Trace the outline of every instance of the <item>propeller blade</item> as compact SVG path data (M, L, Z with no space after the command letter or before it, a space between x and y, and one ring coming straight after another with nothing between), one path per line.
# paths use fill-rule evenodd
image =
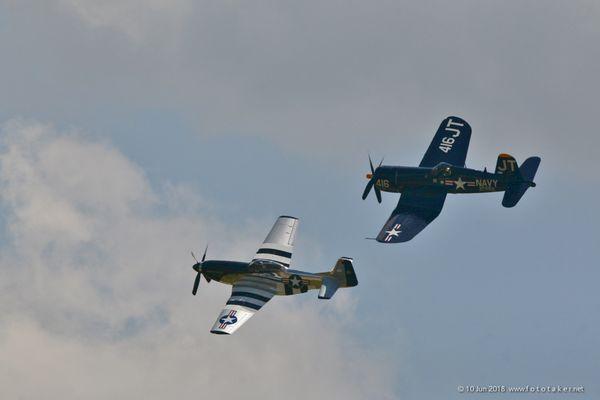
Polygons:
M198 272L196 277L195 280L192 293L194 295L196 295L200 281L201 274L202 273Z
M375 193L379 204L380 203L382 202L381 192L379 188L377 187L375 187ZM378 165L377 169L381 166L384 160L384 158L383 157Z
M373 187L376 181L376 170L373 166L372 160L369 154L369 163L371 171L371 178L367 184L363 193L362 198L364 200L365 200ZM381 193L380 189L376 186L375 187L375 191L377 199L377 200L380 204L382 201ZM381 166L384 160L383 157L378 165L377 170Z
M378 203L381 203L382 201L381 192L379 188L375 187L375 192L377 199Z
M367 184L364 191L362 195L362 199L365 200L367 197L370 191L373 186L374 183L372 179L367 183Z
M375 173L373 165L371 158L369 153L368 157L371 173L371 175L370 173L371 178L367 184L364 191L363 190L362 199L364 200L367 198L369 193L372 188L375 181L374 178L374 173Z
M194 251L191 251L191 255L196 262L197 264L198 262L198 261L193 252Z
M205 251L202 258L202 262L204 262L206 257L208 247L208 243L205 249Z

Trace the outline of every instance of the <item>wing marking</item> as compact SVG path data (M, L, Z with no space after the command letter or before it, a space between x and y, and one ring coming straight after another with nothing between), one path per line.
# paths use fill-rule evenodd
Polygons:
M471 135L471 126L464 120L455 116L450 116L443 120L438 129L419 166L422 167L433 167L441 162L446 162L456 166L464 167Z
M231 295L212 328L211 332L217 334L231 334L238 329L270 300L277 292L277 286L280 281L273 277L259 274L253 274L244 276L233 285Z
M447 194L443 188L420 188L418 189L408 189L403 192L397 206L394 210L376 238L377 242L388 243L396 243L409 241L438 216L442 209Z
M292 255L294 242L299 220L297 218L288 216L280 216L276 221L273 227L258 250L253 260L257 260L261 259L274 261L284 265L285 267L289 267Z

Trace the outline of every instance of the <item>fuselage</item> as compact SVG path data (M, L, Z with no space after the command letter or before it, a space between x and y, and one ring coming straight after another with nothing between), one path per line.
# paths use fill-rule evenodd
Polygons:
M519 178L513 176L493 173L466 168L453 166L449 164L443 163L432 168L393 166L380 166L375 171L376 180L374 185L382 191L399 193L408 188L431 187L443 187L448 193L474 193L504 191L508 184L518 182Z
M250 262L243 262L219 260L208 260L203 262L201 267L202 273L207 279L214 280L226 284L233 285L245 275L261 273L262 277L270 279L277 284L277 295L289 295L307 291L313 289L320 289L322 281L322 275L295 270L287 268L281 264L270 260L259 260L261 259Z

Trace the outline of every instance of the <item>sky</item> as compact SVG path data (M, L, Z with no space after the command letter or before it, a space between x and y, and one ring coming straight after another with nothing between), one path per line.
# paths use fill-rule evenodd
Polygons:
M596 167L600 48L600 6L594 1L424 1L214 2L183 0L49 0L0 0L0 398L145 398L226 396L233 398L461 399L476 396L457 392L457 386L585 386L585 394L553 395L557 398L594 398L600 394L600 300L597 295L598 199L600 182ZM378 234L399 196L385 193L383 203L361 199L369 155L390 165L417 165L443 117L456 114L469 122L473 130L467 167L493 169L498 153L507 152L521 162L533 154L543 158L536 182L514 209L501 207L501 194L450 195L441 216L411 242L388 246L364 239ZM359 286L339 291L331 301L318 300L315 293L274 299L233 336L210 335L209 330L229 295L229 286L203 282L196 298L190 294L194 278L190 249L198 253L209 243L208 258L250 260L278 215L283 214L301 218L292 267L313 272L330 270L339 256L354 257ZM503 399L507 394L485 394L485 399Z

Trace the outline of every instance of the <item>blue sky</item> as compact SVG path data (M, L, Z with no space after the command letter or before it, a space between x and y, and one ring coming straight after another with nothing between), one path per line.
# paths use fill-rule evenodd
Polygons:
M273 398L298 381L312 386L290 397L462 398L457 385L584 385L588 397L598 393L600 302L597 295L598 183L595 162L600 142L596 133L600 10L594 2L423 2L220 3L132 0L104 3L64 0L44 3L11 1L0 5L0 51L4 55L0 83L2 224L0 351L11 360L0 369L0 393L6 396L95 397L159 397L207 393L214 396L238 374L232 397ZM501 207L501 194L450 196L440 217L410 243L386 246L364 239L376 235L397 201L397 195L385 194L383 204L360 200L368 167L367 155L398 165L417 165L441 119L456 114L470 122L473 130L467 167L492 169L499 152L510 152L519 162L534 154L543 159L534 187L513 210ZM193 280L189 250L199 251L210 242L209 257L249 259L277 216L288 213L301 219L293 266L311 271L328 270L339 256L353 256L360 284L325 303L309 295L276 299L232 338L215 338L207 333L229 292L220 284L203 285L196 299L189 294ZM51 374L39 377L52 359L65 360ZM77 376L88 389L76 388L66 376ZM266 374L279 383L257 384Z

